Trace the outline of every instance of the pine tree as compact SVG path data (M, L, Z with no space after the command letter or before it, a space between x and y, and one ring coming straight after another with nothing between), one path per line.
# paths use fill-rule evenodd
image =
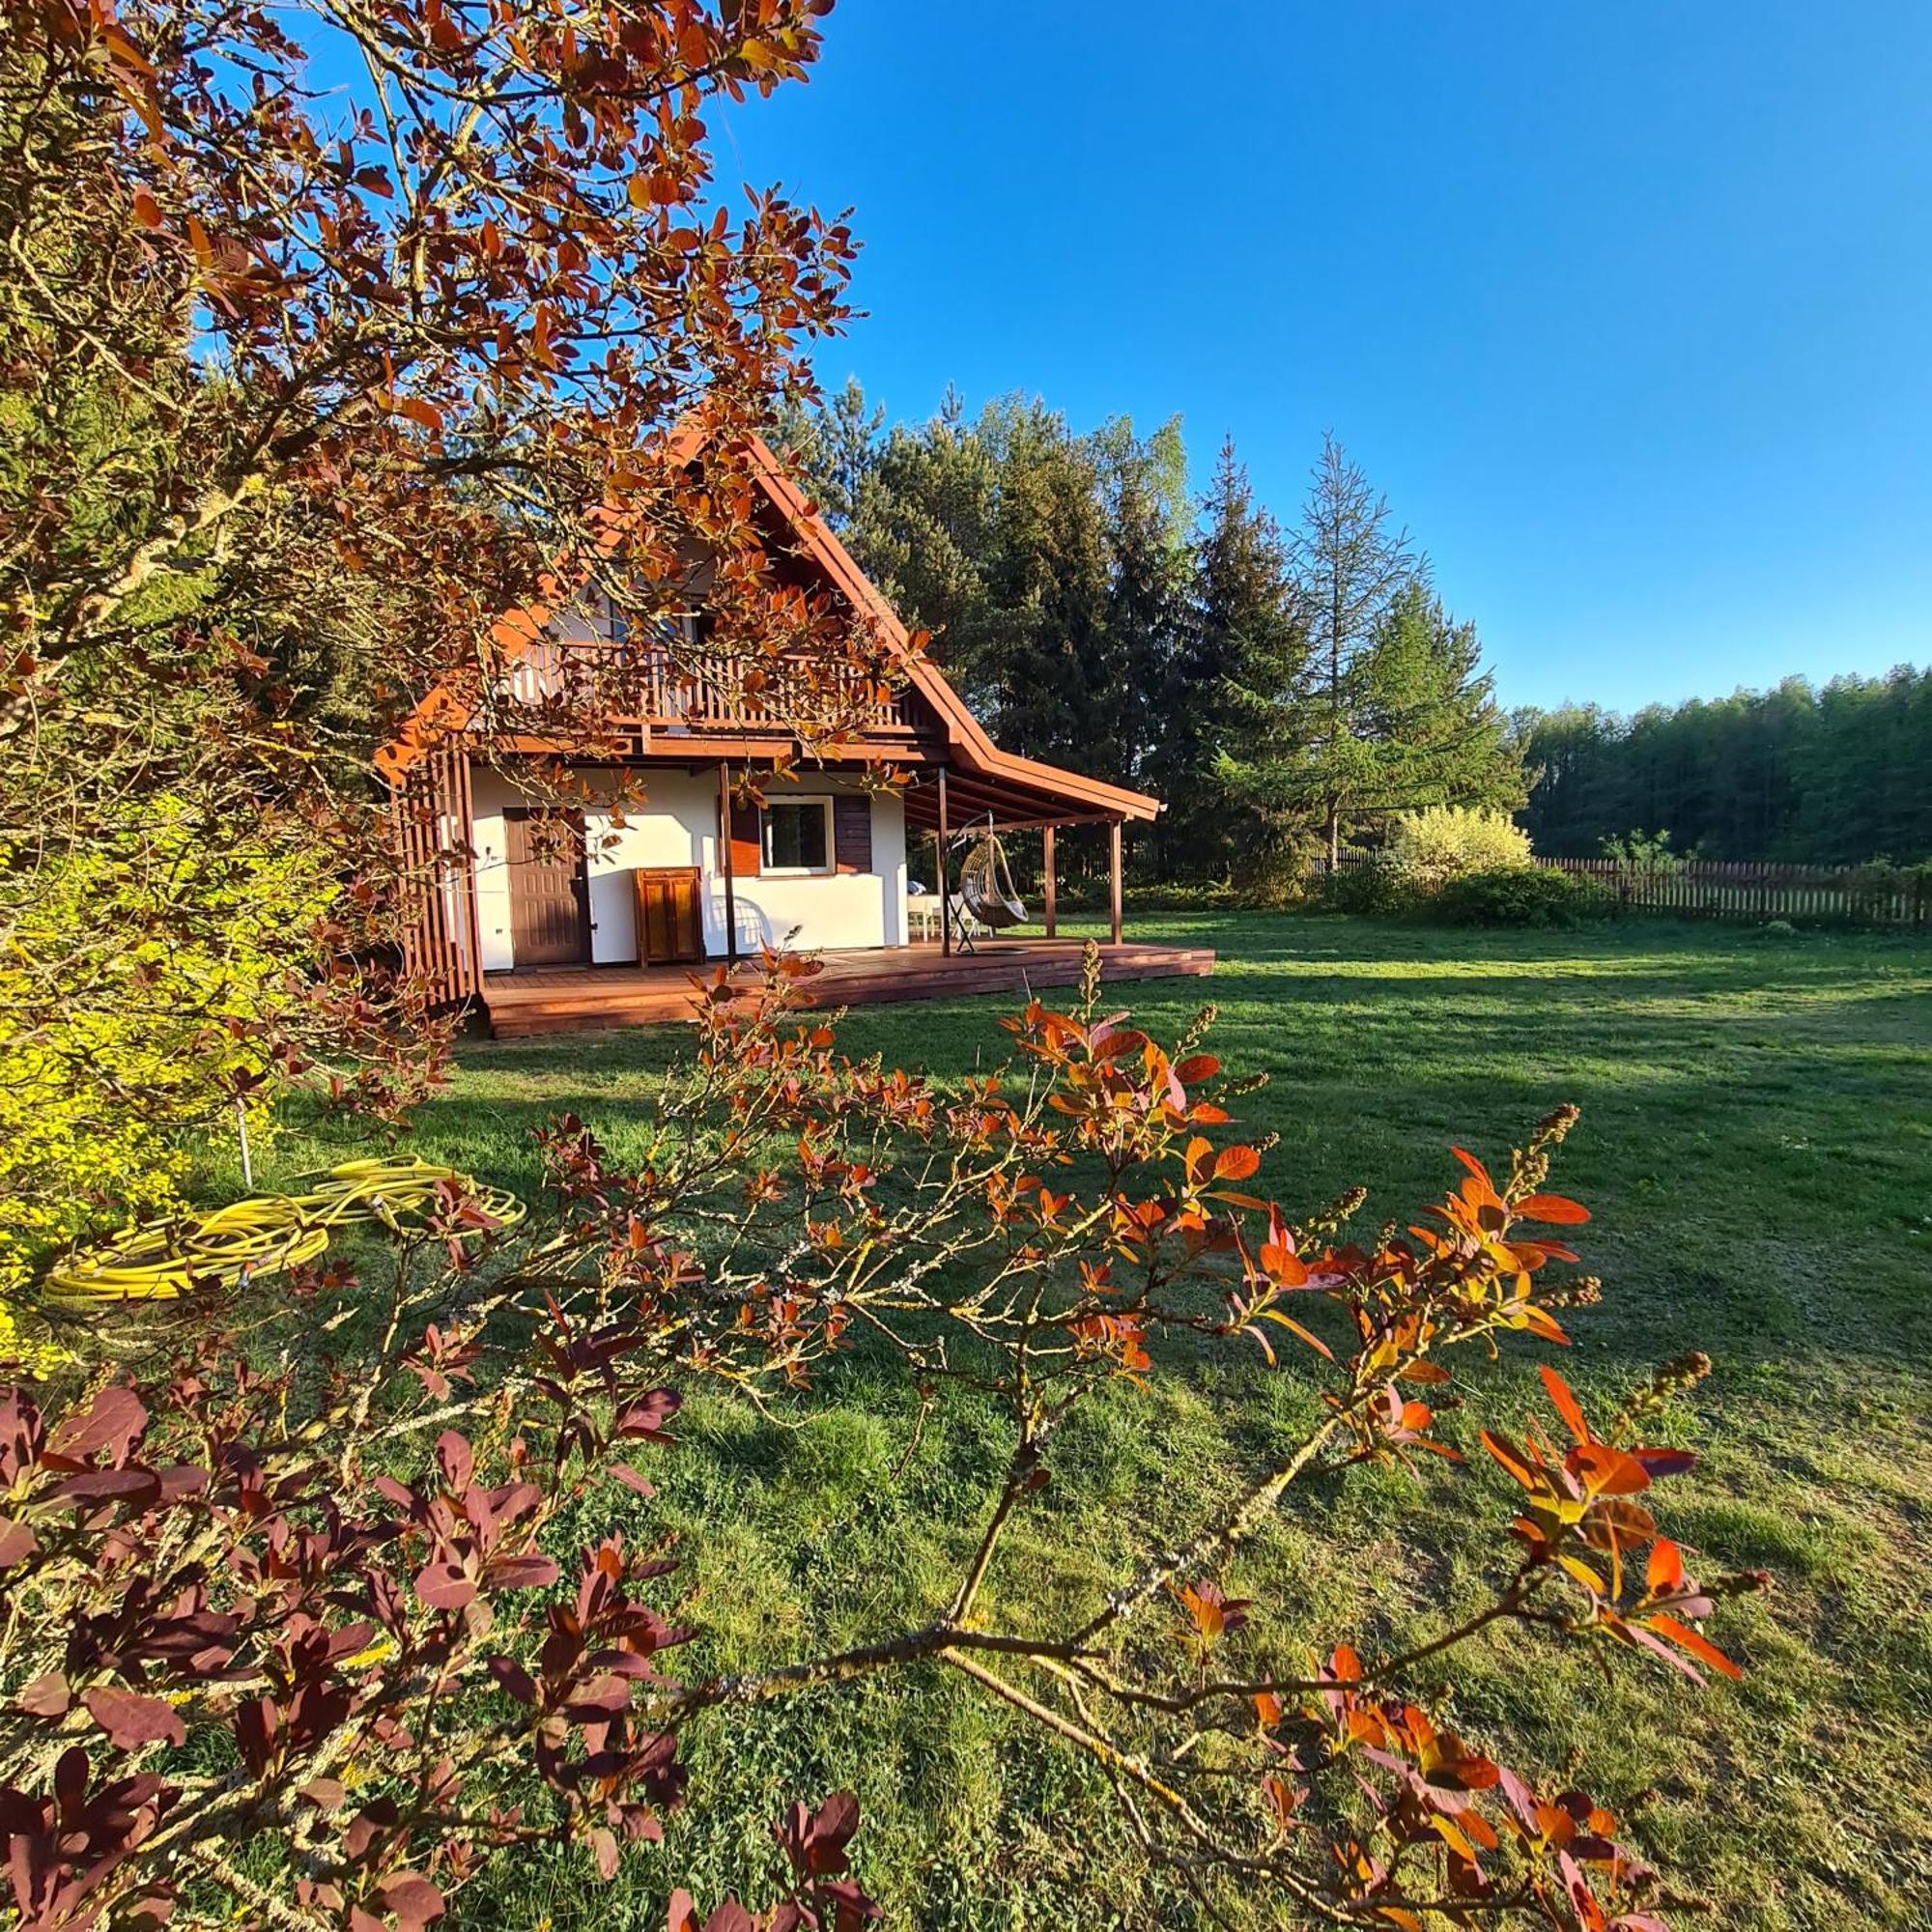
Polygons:
M916 428L896 426L882 444L858 500L856 519L844 535L857 559L910 627L929 634L931 655L978 712L989 719L997 697L999 629L987 578L994 543L997 475L993 457L975 430L961 425L956 410Z
M849 375L842 388L809 410L794 404L783 410L776 426L780 447L792 473L808 488L816 508L835 531L844 534L855 523L864 490L878 466L880 432L887 418L884 405L870 405L857 377Z

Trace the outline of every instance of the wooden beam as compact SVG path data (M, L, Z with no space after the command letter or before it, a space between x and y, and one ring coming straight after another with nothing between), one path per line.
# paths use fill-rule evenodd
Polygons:
M474 812L471 764L467 754L459 747L454 753L454 767L457 778L457 806L462 892L469 958L465 994L471 997L480 991L482 980L480 916L476 881L476 856L474 846Z
M728 964L735 965L738 960L735 915L734 870L732 844L731 805L728 763L722 761L718 764L719 797L719 845L724 888L724 915L726 929L726 956Z
M946 767L941 766L937 780L937 823L935 836L937 859L937 885L941 901L942 934L942 956L950 956L952 951L951 934L952 923L948 901L947 869L947 849L949 834L948 813L948 783Z
M1110 886L1111 940L1118 947L1122 941L1122 822L1116 818L1110 825Z
M1044 936L1051 938L1057 936L1057 897L1056 827L1049 823L1042 829L1043 896Z

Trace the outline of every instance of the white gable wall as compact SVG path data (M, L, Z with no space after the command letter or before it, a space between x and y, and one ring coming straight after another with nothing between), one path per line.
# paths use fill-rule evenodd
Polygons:
M699 866L705 878L704 921L706 952L721 959L725 952L725 896L717 838L716 772L651 768L639 773L646 803L622 814L593 803L585 811L593 963L628 963L636 958L634 868ZM793 944L801 950L897 946L906 943L906 838L902 800L883 794L872 798L872 870L867 874L737 879L734 893L739 951L779 943L797 927ZM480 764L472 772L474 850L482 964L486 971L505 970L515 965L503 810L525 797L519 786ZM794 784L773 786L773 799L861 790L856 777L807 773ZM615 772L586 774L592 792L609 796L618 788Z

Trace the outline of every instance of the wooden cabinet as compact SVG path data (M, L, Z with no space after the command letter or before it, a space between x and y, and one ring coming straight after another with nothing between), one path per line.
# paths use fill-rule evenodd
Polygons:
M641 867L634 870L638 959L639 965L702 960L704 953L700 869L694 867Z

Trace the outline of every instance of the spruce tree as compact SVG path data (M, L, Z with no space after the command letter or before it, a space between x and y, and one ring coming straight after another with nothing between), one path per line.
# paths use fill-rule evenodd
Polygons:
M1186 490L1185 452L1177 417L1144 440L1135 435L1130 420L1113 420L1092 439L1101 485L1110 577L1105 614L1105 680L1098 703L1110 756L1105 775L1137 786L1147 784L1164 722L1164 696L1187 617L1192 507Z
M1219 873L1257 871L1279 843L1283 816L1252 777L1299 728L1296 691L1305 674L1308 636L1287 554L1276 523L1258 502L1230 440L1224 443L1206 500L1192 560L1191 609L1172 655L1160 704L1163 725L1150 773L1166 804L1158 828L1163 872Z
M997 473L992 455L973 427L963 426L953 411L918 427L896 426L880 447L857 502L855 520L843 535L854 555L912 630L929 633L931 655L980 716L990 719L998 697L999 627L987 576L994 546Z
M1386 498L1373 491L1364 473L1330 433L1315 467L1293 552L1309 610L1313 647L1311 696L1322 713L1321 727L1299 761L1293 793L1318 811L1331 863L1339 853L1344 817L1374 769L1360 722L1366 700L1361 670L1379 629L1398 594L1424 570L1404 531L1392 527ZM1277 775L1284 782L1291 775L1284 766Z
M993 544L985 577L998 621L991 654L996 665L997 705L993 724L1007 749L1109 778L1120 776L1121 754L1106 733L1115 678L1108 660L1107 611L1111 576L1096 461L1090 445L1070 434L1063 417L1037 401L1009 398L983 411L978 434L992 453L996 475Z
M1353 668L1351 693L1359 750L1352 810L1374 816L1441 804L1514 812L1527 797L1521 755L1493 694L1493 673L1483 668L1475 626L1454 623L1426 584L1417 577L1401 588Z

